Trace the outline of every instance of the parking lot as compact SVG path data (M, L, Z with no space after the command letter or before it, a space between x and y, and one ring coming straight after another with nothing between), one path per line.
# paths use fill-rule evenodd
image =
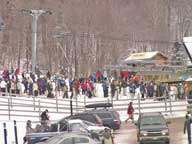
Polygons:
M120 130L115 131L115 144L137 144L137 133L136 126L131 122L126 123L128 124L122 123L121 128ZM184 136L183 132L184 120L183 118L176 118L178 119L173 119L171 120L171 124L169 126L170 133L170 137L171 143L169 144L188 144L187 139L187 135L185 134Z

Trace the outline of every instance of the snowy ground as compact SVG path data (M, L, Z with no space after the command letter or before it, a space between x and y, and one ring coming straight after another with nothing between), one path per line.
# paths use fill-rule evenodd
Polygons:
M18 140L18 144L22 144L23 142L23 136L25 135L25 131L26 121L29 119L33 121L39 121L39 118L37 117L15 117L11 117L12 121L8 120L8 116L0 116L0 144L4 144L4 141L3 136L4 138L3 131L3 123L6 123L7 127L7 134L8 144L14 144L15 141L14 136L14 129L13 120L17 120L17 124ZM111 100L103 97L103 94L101 88L102 87L100 87L96 97L91 99L86 99L86 102L90 102L94 103L98 101L101 101L106 102ZM115 101L114 99L114 104L119 105L118 108L119 108L123 107L120 105L127 105L130 101L127 100L127 98L131 98L128 96L122 96L120 97L121 101ZM67 114L59 113L54 112L56 113L50 113L50 116L51 120L58 120L63 117L68 115ZM143 107L151 105L149 106L158 105L152 100L146 100L146 101L142 103ZM181 111L181 112L172 113L171 116L168 112L168 117L182 117L186 114ZM127 117L126 110L121 110L119 111L121 119L123 122L126 118ZM5 100L0 97L0 108L3 109L7 109L7 106L1 106L1 105L2 100L5 104L6 102L6 100ZM32 102L32 98L21 98L16 101L20 101L20 103L22 103L24 99L31 100ZM20 111L24 109L23 107L19 107L18 105L17 109L20 110L14 114L18 114L22 113ZM46 99L41 100L44 101L46 106L46 102L49 102L54 100ZM31 107L26 107L25 106L25 110L33 110L33 109L32 105ZM82 95L79 99L83 101L84 99L84 97ZM64 107L66 105L69 105L69 103L65 102L67 103L63 103ZM38 124L34 122L32 126L35 127L36 124ZM182 102L184 106L186 103L186 102ZM134 103L138 103L136 99ZM153 109L151 109L147 111L153 111ZM180 104L182 103L180 102L178 102L178 104ZM137 113L138 113L137 109L136 112ZM177 103L176 102L175 104L177 105ZM136 104L135 107L137 107ZM43 111L43 110L44 109L40 110ZM50 111L52 110L50 109L49 109ZM24 114L28 115L25 113L24 113ZM137 117L134 118L137 119ZM23 102L26 103L28 102ZM186 107L185 105L184 108Z

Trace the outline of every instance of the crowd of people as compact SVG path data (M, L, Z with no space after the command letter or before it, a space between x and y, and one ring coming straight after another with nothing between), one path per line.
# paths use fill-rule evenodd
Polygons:
M39 74L19 72L17 68L16 70L4 70L0 76L0 89L3 96L8 93L14 96L18 94L18 96L26 95L30 96L34 96L45 95L50 98L54 98L57 90L57 92L62 92L62 98L69 98L76 97L79 95L85 95L89 98L93 97L98 96L98 92L97 84L99 83L102 87L104 97L108 97L110 96L115 97L118 99L120 95L125 96L129 94L131 98L134 98L137 90L139 90L142 99L149 98L161 99L163 97L168 97L172 98L176 100L185 98L186 89L184 83L171 84L152 81L147 82L138 76L136 72L121 71L119 74L115 73L109 75L107 71L104 70L103 72L99 71L93 72L89 77L79 78L69 78L61 74L51 74L49 71L45 74Z

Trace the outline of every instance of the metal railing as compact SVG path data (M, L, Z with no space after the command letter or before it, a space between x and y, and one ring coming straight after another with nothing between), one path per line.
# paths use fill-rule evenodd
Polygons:
M0 116L2 116L6 117L10 120L12 120L12 117L31 117L39 119L40 117L41 112L48 108L49 112L49 113L56 114L61 114L65 116L71 115L70 114L70 99L52 98L52 99L44 97L24 97L18 96L14 97L7 94L4 94L8 96L0 96ZM113 102L113 109L117 110L120 114L120 116L123 112L125 115L127 111L128 103L133 100L133 104L135 111L136 115L140 113L151 112L160 112L168 114L186 113L187 109L187 105L188 105L186 100L173 100L170 98L168 99L163 97L155 100L151 99L147 99L144 101L136 96L134 99L129 99L125 97L124 99L120 99L116 100L115 98L111 98L99 100L96 101L91 99L87 99L84 95L84 99L80 99L76 98L72 99L73 105L72 104L74 113L78 113L86 110L85 105L93 103Z

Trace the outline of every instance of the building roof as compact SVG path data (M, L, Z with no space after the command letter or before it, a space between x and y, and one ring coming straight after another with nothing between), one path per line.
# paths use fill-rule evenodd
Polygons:
M149 60L153 58L157 55L159 54L166 58L167 58L167 57L163 55L163 54L158 51L153 51L155 52L148 52L136 53L132 53L129 57L125 59L125 61L134 60Z

